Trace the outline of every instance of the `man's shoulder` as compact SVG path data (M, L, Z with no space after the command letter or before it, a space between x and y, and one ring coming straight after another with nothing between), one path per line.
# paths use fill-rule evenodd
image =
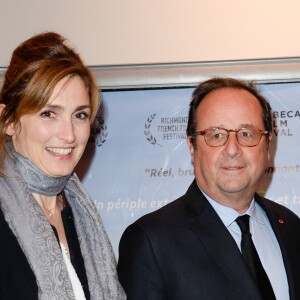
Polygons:
M147 214L143 216L134 223L135 224L142 228L165 228L169 226L176 227L187 227L195 220L195 216L199 216L204 208L207 207L208 202L203 195L197 185L195 179L188 188L185 194L155 211Z
M185 208L184 200L184 196L182 196L177 199L171 202L156 210L145 215L138 219L135 223L139 225L144 226L148 224L161 224L170 222L184 214Z
M267 214L272 214L278 217L286 218L286 217L294 219L299 222L300 222L299 216L295 215L297 214L291 210L287 207L281 204L277 203L272 200L256 195L256 200L261 207L265 210Z

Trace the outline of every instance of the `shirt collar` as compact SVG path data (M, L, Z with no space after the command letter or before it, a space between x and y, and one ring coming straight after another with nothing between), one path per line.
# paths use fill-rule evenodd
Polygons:
M226 227L230 226L236 219L238 217L242 215L247 214L252 218L259 223L264 224L265 224L262 214L262 210L257 203L254 198L252 199L249 207L245 213L241 214L234 209L233 208L222 205L211 198L200 189L200 186L199 188L217 213Z

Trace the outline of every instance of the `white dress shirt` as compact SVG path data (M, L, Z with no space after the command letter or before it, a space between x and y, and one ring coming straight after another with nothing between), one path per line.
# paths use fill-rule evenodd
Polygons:
M277 300L289 300L289 288L281 251L276 237L264 210L253 199L248 209L244 214L248 214L250 216L249 221L252 238L262 264L268 276ZM235 221L241 214L232 208L224 206L215 201L204 193L210 204L211 204L234 239L241 252L241 232L239 227Z
M86 299L82 286L74 268L69 258L67 253L67 249L65 247L61 242L60 244L61 248L63 256L63 257L68 273L70 279L74 294L75 298L75 300L86 300Z

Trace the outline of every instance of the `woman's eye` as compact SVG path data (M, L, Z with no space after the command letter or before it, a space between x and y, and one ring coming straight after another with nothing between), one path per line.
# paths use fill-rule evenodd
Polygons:
M82 119L87 119L89 117L88 113L84 112L80 112L76 114L75 117L75 118Z
M45 118L49 118L53 116L53 112L49 111L44 111L40 113L41 116Z

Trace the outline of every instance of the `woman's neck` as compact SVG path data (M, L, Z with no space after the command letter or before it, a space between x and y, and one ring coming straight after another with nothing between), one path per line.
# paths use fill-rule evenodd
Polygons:
M53 222L59 213L60 217L60 213L63 208L63 200L61 194L59 195L51 196L47 196L36 193L32 193L34 198L38 203L49 220L51 224L51 219Z

